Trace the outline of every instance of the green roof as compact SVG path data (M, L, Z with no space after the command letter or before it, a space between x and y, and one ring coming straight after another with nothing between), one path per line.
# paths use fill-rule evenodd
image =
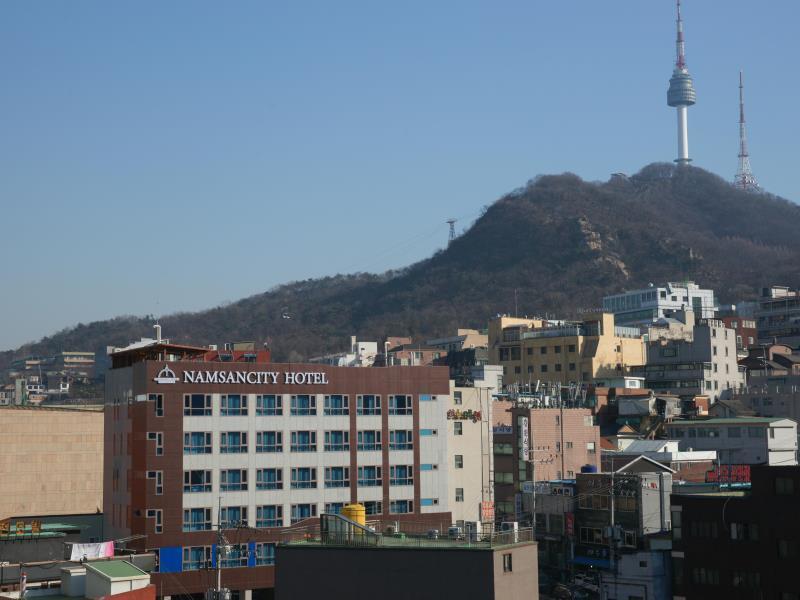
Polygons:
M96 571L112 579L138 577L148 574L131 563L123 560L99 560L85 563L86 567Z
M739 423L771 423L784 420L788 420L787 418L773 417L731 417L729 418L715 418L705 419L677 420L666 424L666 426L687 424L688 425L733 425Z

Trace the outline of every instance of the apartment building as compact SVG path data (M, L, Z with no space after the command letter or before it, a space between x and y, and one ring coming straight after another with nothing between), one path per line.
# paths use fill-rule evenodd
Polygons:
M668 283L664 286L654 286L603 297L603 310L614 314L616 323L620 325L631 325L648 324L661 318L667 317L672 312L689 309L694 311L698 318L710 319L716 317L717 305L713 290L700 288L696 283L688 282Z
M618 377L626 375L630 366L645 364L644 342L638 328L615 326L613 314L608 313L592 313L580 322L550 322L539 319L522 319L499 316L489 322L489 342L490 362L504 366L505 383L558 382L566 384L572 382L591 382L596 379Z
M106 389L104 504L107 537L117 538L140 534L148 538L130 544L159 553L160 571L153 579L167 594L201 594L209 583L197 574L213 563L218 528L224 530L233 547L223 559L223 586L258 598L273 586L275 547L287 527L303 525L323 513L337 513L346 503L359 502L365 506L368 520L379 529L398 522L439 528L458 519L478 519L482 461L469 452L492 439L481 438L484 396L462 393L459 406L445 367L409 367L361 368L237 361L209 361L207 349L176 345L158 340L114 351Z
M800 342L800 291L784 286L772 286L763 288L754 313L759 340L770 343L778 342L797 347Z

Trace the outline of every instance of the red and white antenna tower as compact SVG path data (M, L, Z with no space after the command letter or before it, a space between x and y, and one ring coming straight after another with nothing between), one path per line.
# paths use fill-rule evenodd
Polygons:
M744 191L757 192L761 190L752 172L750 163L746 137L746 133L744 111L743 88L743 74L740 70L739 81L739 105L740 109L739 128L739 140L738 169L734 179L734 186Z

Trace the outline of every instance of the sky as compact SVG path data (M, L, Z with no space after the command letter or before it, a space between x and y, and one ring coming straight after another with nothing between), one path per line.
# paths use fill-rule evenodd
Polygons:
M458 218L457 231L469 226L483 207L539 174L573 172L588 180L606 180L612 172L634 173L651 162L672 160L676 154L676 111L666 106L666 91L674 60L674 3L670 0L557 0L356 2L344 1L133 2L8 0L0 6L0 349L8 349L76 324L126 314L161 314L214 307L294 280L361 271L379 272L418 261L447 244L447 218ZM744 68L751 163L757 179L768 191L800 202L800 179L795 174L800 146L799 3L795 0L767 2L684 0L687 64L694 79L699 101L689 111L690 152L695 164L731 180L737 168L738 70Z

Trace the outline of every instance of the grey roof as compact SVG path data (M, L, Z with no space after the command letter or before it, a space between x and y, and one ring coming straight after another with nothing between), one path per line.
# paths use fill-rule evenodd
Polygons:
M637 454L647 452L659 452L664 448L669 440L635 440L620 452L627 454Z

